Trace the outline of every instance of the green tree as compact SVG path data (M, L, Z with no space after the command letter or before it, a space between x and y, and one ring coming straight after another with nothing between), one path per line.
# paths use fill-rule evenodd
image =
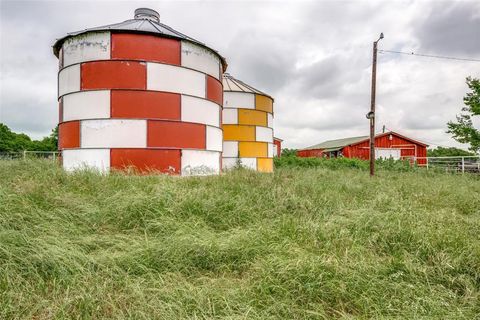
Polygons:
M475 154L461 149L453 147L438 147L434 149L429 149L427 152L427 156L432 157L457 156L471 156Z
M463 99L465 105L462 109L462 113L456 116L456 122L448 121L448 129L447 133L451 133L457 142L470 144L469 150L475 153L480 153L480 130L473 125L472 117L480 115L480 80L475 78L467 77L466 82L470 90Z
M0 123L0 152L16 152L25 150L32 151L56 151L58 142L58 127L52 130L50 136L45 137L41 140L33 140L27 135L23 133L16 133L12 131L9 127L4 124Z
M293 149L285 148L283 149L282 150L282 154L281 152L282 157L295 156L296 156L297 149Z

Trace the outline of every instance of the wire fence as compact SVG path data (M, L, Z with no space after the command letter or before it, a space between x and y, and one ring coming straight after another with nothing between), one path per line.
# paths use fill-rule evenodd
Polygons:
M451 156L447 157L405 157L401 160L408 160L413 165L431 170L441 171L449 173L480 173L480 156ZM61 152L45 151L22 151L18 152L0 152L0 160L15 160L38 159L44 159L54 161L58 160Z
M447 157L414 157L412 162L416 165L420 167L424 167L428 170L436 170L443 171L451 173L464 173L468 172L473 173L480 173L480 156L449 156Z
M59 152L47 151L21 151L19 152L0 152L0 160L15 160L38 159L45 159L55 161L57 160L59 156Z

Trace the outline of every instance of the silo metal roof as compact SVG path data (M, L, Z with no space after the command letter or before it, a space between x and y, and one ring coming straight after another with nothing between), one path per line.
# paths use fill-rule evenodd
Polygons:
M259 94L270 97L273 101L273 98L269 95L247 84L242 81L235 78L228 73L224 73L223 78L223 83L224 91L229 92L241 92Z
M158 21L159 14L153 10L144 8L140 8L135 11L135 18L118 23L96 27L86 29L79 31L69 33L64 37L57 39L53 46L53 53L58 57L60 48L65 40L72 37L89 32L104 31L126 31L132 33L143 33L155 35L163 37L179 39L188 41L194 43L210 50L217 54L220 58L225 72L227 66L226 59L220 55L217 51L209 47L203 43L197 40L177 31L170 27ZM142 10L149 11L154 13L158 16L157 18L141 14L137 15L137 12Z

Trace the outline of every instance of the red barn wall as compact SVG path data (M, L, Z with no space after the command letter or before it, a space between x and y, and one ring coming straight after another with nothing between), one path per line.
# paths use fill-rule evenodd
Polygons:
M276 155L273 156L279 156L277 157L281 156L281 141L276 139L274 139L274 143L276 147L276 151L277 151Z
M394 148L401 149L401 158L415 157L427 157L427 148L424 146L398 136L392 134L392 140L389 139L389 134L375 138L375 148ZM365 160L369 160L369 140L365 141L355 145L344 147L342 150L343 156L349 158L357 158ZM303 150L297 151L297 156L302 157L323 157L323 153L322 149L316 149L312 150ZM420 165L424 165L427 161L425 159L421 159L416 162Z
M398 136L392 134L392 140L389 139L390 135L386 135L382 136L375 139L375 148L392 148L401 149L401 158L415 157L426 157L426 146L420 145L408 140ZM362 159L369 160L369 140L360 143L352 146L348 146L343 149L343 153L345 157ZM418 161L420 165L421 164L425 164L425 160L423 159Z
M323 157L323 150L321 149L314 149L310 150L303 150L297 151L297 156L300 157Z

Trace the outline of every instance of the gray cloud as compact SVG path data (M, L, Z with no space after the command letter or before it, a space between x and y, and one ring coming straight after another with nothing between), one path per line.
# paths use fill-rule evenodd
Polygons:
M442 1L433 4L426 14L415 34L420 42L420 48L425 52L430 52L440 54L463 54L466 56L478 57L480 54L480 3L476 1L470 1L451 3Z

